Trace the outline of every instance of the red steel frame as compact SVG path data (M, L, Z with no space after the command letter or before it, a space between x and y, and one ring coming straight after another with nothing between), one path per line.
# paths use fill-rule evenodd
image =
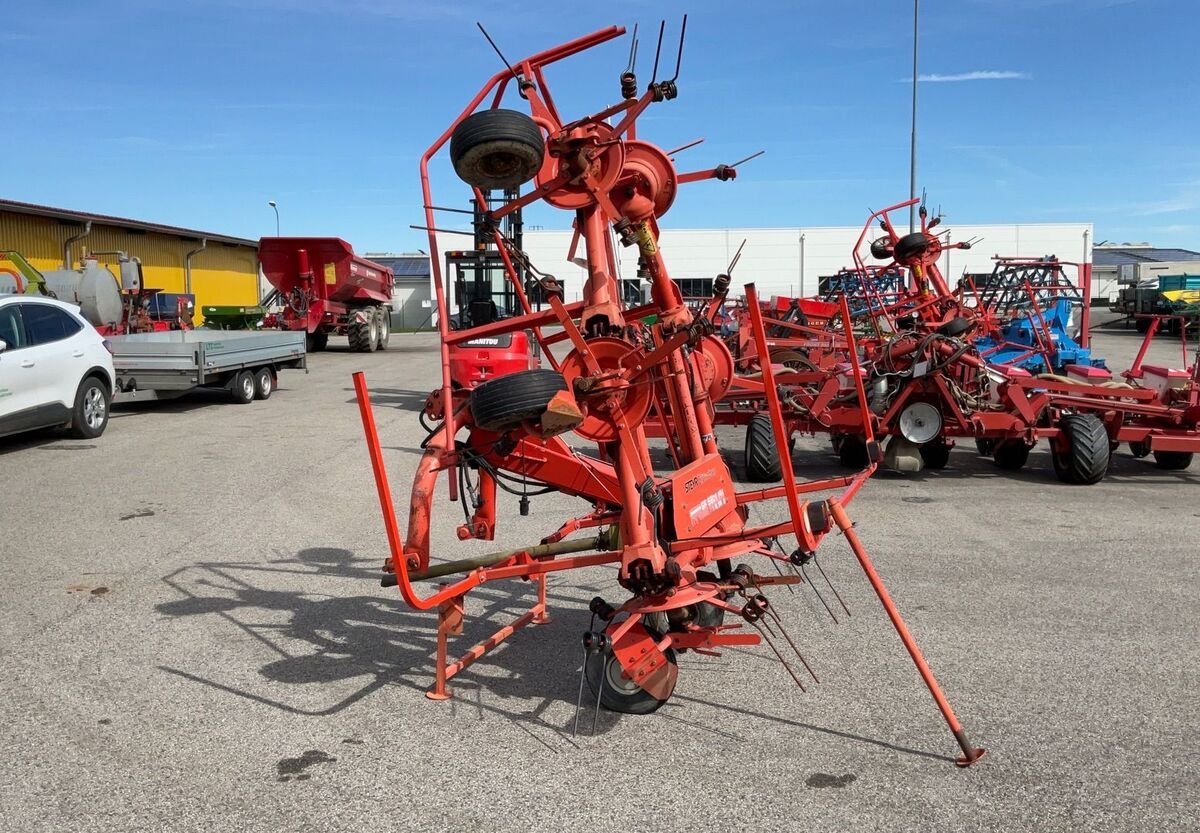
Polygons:
M642 616L707 603L754 621L747 589L800 582L800 576L727 572L730 559L753 554L786 564L805 563L835 526L843 532L962 749L961 766L978 760L984 751L970 745L857 537L844 508L874 471L878 454L858 474L799 484L790 476L778 487L737 492L715 442L712 399L729 382L711 369L733 366L726 349L690 311L670 277L659 244L658 218L670 207L676 183L735 177L728 166L678 175L666 153L635 138L636 118L652 103L674 97L674 82L651 83L644 94L569 124L560 120L542 73L545 66L624 34L623 28L611 27L525 59L493 77L422 157L420 166L439 315L443 385L427 402L426 417L443 422L428 435L412 488L407 536L401 537L364 375L353 375L391 555L387 567L405 602L417 610L439 610L438 655L432 698L449 697L448 680L517 630L546 618L546 573L605 564L618 565L617 580L632 596L601 619L623 676L655 695L663 687L666 649L714 653L721 646L759 644L759 635L735 632L737 625L701 626L693 622L656 636L641 625ZM451 331L440 272L428 169L431 158L489 95L496 108L514 74L535 121L548 137L545 163L532 192L490 212L493 219L539 198L576 213L577 239L584 241L589 273L581 302L567 305L551 294L549 311L530 312L504 240L496 231L496 243L526 314L466 330ZM439 473L448 472L451 500L460 499L454 475L458 465L479 466L481 504L458 536L491 539L496 521L495 478L505 471L591 503L590 513L569 519L537 545L441 566L430 561L431 506ZM474 423L467 391L452 391L448 349L469 339L529 329L535 333L551 366L563 373L569 389L555 397L541 423L493 432ZM448 637L460 632L466 594L480 584L513 577L537 583L537 601L526 612L454 661L448 661ZM652 303L630 311L620 303L610 225L638 248L642 267L652 279ZM678 470L660 475L653 470L643 423L651 409L670 427L668 444ZM873 435L845 302L841 310L862 432ZM783 497L788 503L788 521L755 527L748 525L748 504ZM781 406L769 361L763 368L763 383L781 451L787 447ZM598 457L582 456L564 442L551 416L597 444ZM757 302L749 304L757 352L767 356L768 344ZM793 534L797 551L790 557L769 547L767 540ZM427 577L454 577L423 597L413 585ZM566 539L573 531L610 526L594 539ZM572 349L559 360L549 348L560 342ZM817 501L801 497L836 490L841 494ZM712 563L722 568L718 579L701 570ZM541 327L560 325L562 333L547 337ZM739 593L748 600L743 608L730 601Z

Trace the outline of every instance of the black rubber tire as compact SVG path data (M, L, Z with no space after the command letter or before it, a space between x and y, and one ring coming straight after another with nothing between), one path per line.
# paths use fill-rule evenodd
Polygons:
M347 328L347 333L350 350L357 352L372 352L375 347L375 321L373 311L368 310L367 321L360 322L352 312L352 319Z
M879 260L890 260L892 257L892 247L890 237L881 237L872 241L870 245L870 251L873 257Z
M471 392L470 407L476 425L486 430L500 431L517 426L524 421L540 417L555 394L568 389L562 374L550 369L532 369L501 376L483 383Z
M944 469L949 460L951 449L949 445L939 439L920 445L918 450L925 467L934 470Z
M1147 318L1139 318L1141 319L1136 319L1135 326L1137 332L1143 334L1149 331L1151 319Z
M914 232L899 239L894 247L894 257L899 263L922 254L929 247L929 241L922 232Z
M254 398L258 400L265 400L269 399L274 390L276 381L274 373L270 367L263 367L254 371L255 394Z
M1142 459L1148 456L1151 452L1149 441L1135 441L1128 444L1131 455L1136 459Z
M594 698L597 691L600 687L601 675L607 672L608 679L600 694L600 703L607 710L623 714L646 715L656 711L670 698L659 699L629 681L621 680L622 688L616 688L612 682L621 679L619 665L613 653L594 651L587 654L585 665L585 676ZM669 663L678 665L675 650L668 648L664 653Z
M106 384L97 376L90 376L82 380L77 391L72 411L72 418L68 435L78 439L95 439L103 434L109 420L111 395Z
M377 350L382 351L386 350L390 342L391 320L391 308L382 305L376 308L376 319L377 339L376 346Z
M772 422L768 415L759 413L752 416L746 427L744 454L745 473L747 482L763 483L779 481L782 476L782 465L775 442Z
M980 456L992 456L997 444L995 440L988 438L975 438L975 445Z
M320 352L326 349L328 342L328 334L324 332L316 332L306 334L306 352Z
M859 469L865 468L869 461L869 456L865 441L862 437L849 434L841 436L836 448L841 463L844 467Z
M230 386L230 391L233 402L237 404L248 404L255 400L255 384L254 373L249 370L243 370L236 374Z
M941 335L954 338L962 335L972 328L972 324L968 319L961 317L956 317L945 322L937 328L937 332Z
M1161 469L1171 471L1183 470L1189 468L1193 460L1193 453L1189 452L1165 451L1153 451L1156 466Z
M1068 414L1060 420L1059 427L1065 436L1067 448L1062 454L1052 450L1052 459L1055 471L1060 481L1074 485L1093 485L1103 479L1108 469L1111 454L1108 434L1102 421L1093 414Z
M540 128L527 114L518 111L503 109L490 109L477 112L466 118L453 132L450 144L450 158L456 172L463 181L482 190L515 188L527 182L535 176L542 165L544 153L544 143Z
M1023 440L1005 440L995 445L992 456L997 467L1006 471L1016 471L1021 469L1027 462L1031 449Z

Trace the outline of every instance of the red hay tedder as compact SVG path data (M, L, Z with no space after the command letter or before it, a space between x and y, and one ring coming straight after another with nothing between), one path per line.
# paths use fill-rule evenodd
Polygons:
M717 447L712 406L729 384L733 359L704 317L693 315L673 281L659 239L659 220L671 208L681 184L736 177L732 164L679 174L669 154L637 135L638 118L652 105L677 97L678 66L669 81L656 76L641 91L635 75L636 29L628 67L620 78L621 102L572 121L560 115L544 75L547 66L622 36L624 29L611 27L523 59L493 76L421 158L421 173L439 314L443 379L422 415L432 425L412 488L406 536L399 529L365 379L359 372L354 380L390 548L383 584L396 585L409 606L438 613L438 653L431 699L449 698L448 680L519 629L547 618L546 575L552 572L607 564L622 600L593 599L592 625L585 633L576 728L585 680L599 705L623 713L651 713L670 697L677 683L679 652L713 655L725 647L767 644L800 687L811 672L763 591L775 585L802 584L825 535L841 530L961 747L960 765L970 765L984 753L969 743L870 561L845 509L879 460L846 306L839 304L854 393L851 403L869 454L857 474L796 485L785 453L783 485L739 492ZM532 181L530 191L489 211L496 243L525 313L477 327L450 330L437 249L428 163L448 143L452 166L484 205L485 190L513 188ZM450 501L463 501L468 519L457 529L460 539L492 540L497 521L497 490L527 485L581 498L587 509L523 548L447 562L431 559L430 530L437 479L445 473ZM512 263L529 261L499 230L505 214L539 199L572 213L588 269L581 301L565 305L558 282L543 274L540 282L551 308L533 313ZM452 384L450 348L470 340L529 330L540 343L545 367L504 375L466 391ZM466 594L483 584L507 579L535 581L538 599L524 614L451 661L448 637L461 632ZM650 303L629 309L619 294L612 233L635 253L652 287ZM765 403L778 449L787 449L786 427L769 362L762 369ZM643 424L652 414L663 424L674 470L654 469ZM751 503L786 500L788 520L756 527L747 521ZM755 342L763 355L768 343L753 285L745 290ZM568 432L595 444L595 456L585 455L563 440ZM736 560L750 557L770 566L768 575ZM500 106L512 92L529 114ZM422 595L420 583L434 580L438 588ZM720 296L728 289L728 277L717 281Z
M763 349L750 344L739 352L738 363L751 370L781 364L780 373L739 376L716 407L717 424L746 424L745 461L748 479L758 482L778 481L783 475L767 387L778 384L785 433L828 434L843 464L860 468L868 459L867 445L873 435L888 438L883 463L904 472L946 466L955 440L970 439L1003 470L1022 469L1038 440L1048 440L1056 477L1070 484L1096 484L1106 475L1112 451L1125 441L1137 458L1153 453L1160 469L1186 469L1200 447L1200 363L1189 363L1185 342L1182 370L1142 363L1157 327L1150 328L1134 366L1118 381L1096 366L1070 367L1066 376L990 364L974 342L982 334L1006 349L997 321L998 306L972 286L952 292L937 266L946 245L922 205L920 230L903 235L891 224L890 215L917 202L910 200L871 215L854 249L856 279L840 278L857 293L844 303L858 311L859 339L846 340L841 320L782 315L780 311L823 302L776 300L768 311L770 333ZM1061 297L1061 286L1033 288L1023 280L1020 289L1034 333L1033 344L1020 354L1041 354L1049 366L1055 348L1038 299ZM866 388L872 432L864 432L854 391L857 383ZM868 243L872 256L891 263L881 270L861 257L870 232L878 226L885 233ZM880 292L879 274L908 275L901 285ZM847 351L856 342L862 356ZM1029 265L1007 260L1009 268ZM758 309L747 296L747 310ZM967 240L952 247L970 247Z

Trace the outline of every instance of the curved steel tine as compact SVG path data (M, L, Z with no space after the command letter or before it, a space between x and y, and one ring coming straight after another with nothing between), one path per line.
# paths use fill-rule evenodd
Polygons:
M821 602L835 624L840 624L838 619L829 606L820 592L807 574L803 564L798 567L806 580L806 584L810 587Z
M819 571L848 617L852 615L847 606L821 566L816 556L814 554L813 562Z

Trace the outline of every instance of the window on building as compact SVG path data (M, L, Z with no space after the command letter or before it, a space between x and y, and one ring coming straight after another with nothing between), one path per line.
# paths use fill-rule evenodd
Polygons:
M712 278L684 278L682 279L674 279L674 283L679 287L681 293L685 299L692 298L707 298L712 296L714 279Z

